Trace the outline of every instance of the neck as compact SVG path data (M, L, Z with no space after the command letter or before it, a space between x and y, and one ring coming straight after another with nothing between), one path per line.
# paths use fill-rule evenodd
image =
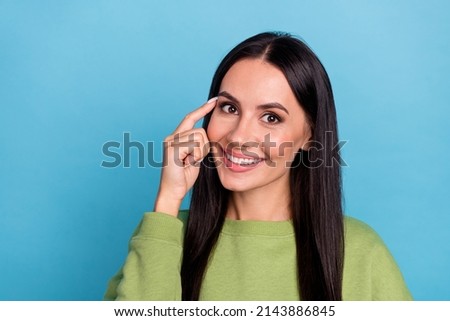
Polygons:
M277 221L283 221L290 220L292 217L290 206L290 197L289 188L261 188L242 192L233 192L230 197L226 216L228 219L239 220Z

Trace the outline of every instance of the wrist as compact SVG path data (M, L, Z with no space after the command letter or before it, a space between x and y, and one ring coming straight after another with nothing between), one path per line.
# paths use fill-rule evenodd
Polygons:
M154 212L158 212L168 214L176 217L178 216L179 208L180 210L182 200L178 200L167 197L165 197L162 195L158 195L155 202L154 207Z

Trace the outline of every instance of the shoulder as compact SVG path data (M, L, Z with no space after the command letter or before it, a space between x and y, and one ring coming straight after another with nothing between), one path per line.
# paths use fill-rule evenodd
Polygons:
M344 279L346 286L346 297L351 300L365 298L369 300L411 300L411 295L407 287L400 270L394 258L381 238L375 230L367 224L357 219L345 216L345 233ZM370 290L369 293L365 293L363 289Z
M348 245L356 243L360 244L371 245L373 246L383 244L382 240L376 231L370 226L364 222L358 219L349 216L345 216L344 221L344 225L345 241Z
M348 259L351 257L356 257L359 259L365 258L366 259L373 259L373 256L376 256L379 251L388 251L384 242L377 232L370 226L366 223L353 217L345 216L344 225L345 252Z

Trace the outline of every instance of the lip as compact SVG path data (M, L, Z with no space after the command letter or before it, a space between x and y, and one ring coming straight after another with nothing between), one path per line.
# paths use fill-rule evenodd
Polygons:
M225 152L225 150L221 148L221 152L224 164L226 169L230 170L230 171L238 173L247 172L256 168L261 164L262 164L265 159L266 158L254 157L248 157L250 156L239 152L229 150L228 148ZM260 160L257 163L244 165L238 164L235 163L228 159L227 154L237 158L249 159L250 160L256 159Z

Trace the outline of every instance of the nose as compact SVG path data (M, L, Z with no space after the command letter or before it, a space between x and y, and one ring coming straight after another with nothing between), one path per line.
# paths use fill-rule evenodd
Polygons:
M234 128L228 133L227 138L228 142L234 145L238 146L255 147L259 146L259 141L257 133L257 129L255 125L251 119L245 119L244 117L240 117L240 118L235 124Z

